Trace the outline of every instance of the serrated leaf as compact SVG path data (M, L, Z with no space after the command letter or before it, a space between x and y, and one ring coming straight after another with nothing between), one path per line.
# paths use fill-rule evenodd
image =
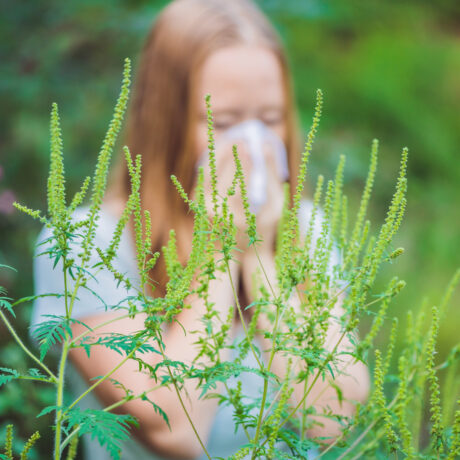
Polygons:
M13 303L12 304L13 307L19 304L30 301L35 300L42 297L55 297L59 298L64 296L64 294L60 294L50 293L48 294L46 294L36 295L24 297L18 300Z
M268 380L272 379L277 380L277 376L271 372L264 372L257 368L253 368L232 362L224 362L205 369L195 369L193 376L201 380L199 386L202 391L199 397L201 399L211 389L216 390L218 382L224 382L233 377L238 377L243 372L251 373Z
M255 301L246 306L244 310L247 310L255 306L259 305L263 306L264 305L268 305L271 303L265 300L257 300Z
M12 316L16 318L16 316L13 310L12 305L9 301L9 300L13 300L11 298L7 297L0 297L0 308L2 308L8 310L12 315Z
M133 416L116 414L99 410L90 409L82 410L77 407L69 411L66 415L70 429L79 426L80 434L90 433L92 439L97 438L102 447L104 445L114 460L119 460L122 446L122 442L130 438L129 425L133 424L137 425L137 421Z
M140 345L140 340L135 336L116 333L108 333L110 334L98 336L94 341L94 338L86 336L79 342L78 346L84 348L89 358L90 355L90 349L92 346L99 345L115 351L121 355L130 353L137 348L138 353L154 352L160 354L160 352L147 343Z
M0 386L1 386L19 377L19 373L16 370L8 368L0 367L0 371L4 372L2 373L4 374L0 374Z
M340 387L332 380L333 381L329 381L330 385L335 389L339 404L342 405L343 399L343 393Z
M60 409L61 408L60 406L52 405L53 406L48 406L43 409L36 417L37 418L38 418L49 413Z
M58 252L56 256L55 257L54 263L53 266L53 270L54 270L62 255L62 252Z
M72 333L69 323L66 318L58 317L59 318L40 323L35 327L32 333L35 338L39 341L40 353L40 360L42 361L51 347L56 344L61 342L64 338L66 331L70 336ZM43 316L56 318L55 315L43 315Z
M171 427L167 415L162 408L155 403L146 396L148 395L143 394L141 398L143 400L149 402L152 406L155 412L161 416L167 425L171 431Z
M28 371L29 375L33 376L34 377L38 377L45 378L47 377L38 370L39 369L34 368L30 368Z

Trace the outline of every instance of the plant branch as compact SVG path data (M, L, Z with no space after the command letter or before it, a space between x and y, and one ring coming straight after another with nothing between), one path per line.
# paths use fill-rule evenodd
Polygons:
M261 371L264 370L264 366L261 362L252 344L252 340L249 340L249 335L246 323L245 322L243 314L239 300L238 295L235 288L229 265L227 260L225 260L225 263L231 285L231 287L235 300L240 319L247 339L251 350L258 364Z
M19 337L14 329L6 317L4 313L0 309L0 316L3 321L15 340L25 353L35 362L50 376L53 383L57 383L58 379L53 372L28 349L23 342Z
M176 380L173 376L171 369L169 364L166 364L167 370L174 387L181 406L202 448L209 460L211 460L211 457L206 448L198 432L184 403L177 385ZM157 332L156 336L159 346L160 351L162 355L164 361L168 361L167 360L162 344L161 340Z
M89 393L117 371L125 362L132 358L137 350L148 341L148 337L138 345L129 353L128 353L124 359L120 361L120 363L98 380L75 400L72 403L67 409L68 410L72 409L73 407Z

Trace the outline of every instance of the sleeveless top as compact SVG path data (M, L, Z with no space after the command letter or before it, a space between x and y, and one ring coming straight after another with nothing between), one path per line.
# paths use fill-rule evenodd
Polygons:
M131 293L121 286L117 286L117 282L107 270L102 270L98 275L97 280L90 279L87 284L95 294L86 289L80 289L71 316L75 318L83 318L104 312L105 308L97 296L101 297L107 305L116 305ZM212 457L229 457L248 441L243 429L234 430L233 407L221 404L217 409L206 448ZM43 227L37 239L33 268L34 274L35 294L60 293L64 291L61 261L53 268L54 261L47 255L38 255L45 251L45 245L40 243L53 235L49 228ZM129 230L125 228L122 235L117 256L113 262L114 268L127 275L134 285L139 282L135 254L135 248ZM64 315L64 306L61 297L42 297L35 300L32 311L30 331L39 323L48 319L41 315ZM102 206L94 244L104 250L109 244L118 219ZM121 460L166 460L149 450L133 437L122 444ZM66 370L66 379L67 387L72 396L76 397L85 391L89 386L69 360ZM84 460L107 460L111 458L105 447L100 446L97 439L91 439L89 435L83 435ZM239 378L247 396L254 398L260 394L263 387L263 378L252 373L241 373ZM299 214L300 231L306 232L312 208L312 202L305 199L301 203ZM78 403L81 409L103 409L94 393L90 393ZM257 369L257 362L252 354L248 353L241 365ZM76 209L74 216L76 221L85 219L89 207L82 206ZM321 228L321 214L319 214L314 228L313 243L319 236ZM100 260L95 250L91 255L88 268ZM233 376L226 382L230 388L236 387L237 379ZM240 325L240 330L236 332L235 341L240 341L245 337ZM336 263L338 255L335 247L332 256L331 267ZM249 434L254 436L255 430L248 429ZM207 458L204 453L198 460L203 460Z

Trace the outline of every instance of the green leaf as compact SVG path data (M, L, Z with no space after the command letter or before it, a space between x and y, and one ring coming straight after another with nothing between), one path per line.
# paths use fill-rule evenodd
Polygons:
M329 382L336 392L339 404L341 405L343 401L343 393L340 387L333 381L335 380L330 380Z
M37 418L38 418L51 412L56 411L62 408L60 406L52 405L53 406L48 406L43 409L36 417Z
M16 318L16 316L13 310L12 305L9 301L9 300L13 300L11 298L7 297L0 297L0 308L2 308L8 310L12 315L12 316Z
M237 377L244 372L254 374L268 380L272 379L276 380L276 376L271 372L263 372L259 369L246 366L233 362L223 362L202 370L200 369L194 369L193 376L200 379L200 389L202 390L199 399L203 398L210 389L215 390L218 382L226 382L229 378Z
M55 269L56 266L62 256L62 252L58 252L56 255L53 265L53 269Z
M122 443L130 438L129 427L130 424L138 425L136 419L130 415L121 415L99 410L90 409L82 410L79 408L73 408L67 414L67 418L70 430L78 426L81 435L89 433L92 439L97 438L102 447L104 445L114 460L119 460L120 458Z
M110 334L99 336L95 341L93 337L86 336L79 342L78 347L83 347L90 358L90 348L96 345L100 345L115 351L121 355L130 353L137 348L138 353L154 352L160 354L160 352L147 343L140 345L141 340L135 336L116 333L108 333Z
M255 306L261 305L259 306L268 305L271 303L269 301L265 300L258 300L254 301L246 306L244 310L247 310Z
M29 375L34 376L32 377L46 378L46 375L42 374L38 369L34 368L30 368L28 371Z
M328 369L333 379L335 379L334 374L332 367L330 363L327 363L327 366L326 366Z
M32 301L42 297L55 297L59 298L64 296L64 294L60 294L51 293L47 294L36 295L24 297L18 300L11 304L12 307L22 303Z
M0 367L0 371L4 372L2 373L4 374L0 374L0 386L9 382L12 380L19 378L19 374L16 370L8 368Z
M141 397L142 400L145 401L149 402L152 406L155 412L161 416L168 426L168 427L171 431L171 427L167 415L161 407L160 407L147 397L147 395L143 394Z
M65 318L54 315L44 315L42 316L57 318L52 320L39 323L32 332L33 336L39 341L40 353L40 360L42 361L52 346L63 341L66 331L71 337L72 333L70 326L69 321Z

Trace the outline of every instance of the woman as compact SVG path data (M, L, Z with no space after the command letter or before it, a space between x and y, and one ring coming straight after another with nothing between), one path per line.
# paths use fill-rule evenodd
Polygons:
M190 251L192 222L190 214L169 179L174 173L189 194L195 185L197 164L201 163L207 146L205 94L211 93L217 143L217 165L221 187L230 183L233 174L231 148L239 135L229 136L230 128L255 118L284 144L290 178L296 178L299 158L299 144L296 132L296 119L286 58L275 31L254 4L245 0L176 0L169 4L158 17L147 39L140 58L127 124L126 143L134 154L142 154L143 173L141 193L142 204L152 215L153 252L166 245L171 227L176 230L179 255L184 261ZM135 433L139 441L131 440L123 449L122 459L165 458L196 458L204 454L174 391L162 387L150 396L169 416L171 430L147 402L138 399L124 404L122 409L138 418L141 426ZM200 389L195 389L195 382L187 382L185 403L197 430L212 456L229 456L248 441L240 431L234 435L231 411L217 406L216 399L199 400ZM276 166L274 144L268 143L264 151L269 187L257 214L258 230L263 238L259 251L268 275L274 279L273 249L282 203L282 179ZM105 248L129 193L129 177L121 160L112 178L104 204L96 244ZM90 359L82 349L73 350L70 357L78 372L73 374L74 391L80 393L85 387L80 375L86 380L109 371L119 362L119 354L102 347L93 347ZM236 198L231 204L238 230L237 245L243 253L231 266L232 279L240 280L241 301L251 302L250 280L257 263L245 240L243 211ZM163 336L168 358L189 362L195 355L193 334L185 335L180 325L172 324ZM347 367L348 376L337 382L347 399L362 400L367 392L367 371L358 364ZM127 362L111 376L138 395L154 386L149 376L139 373L135 362ZM74 314L90 327L96 325L118 314L97 310L95 298L83 292ZM224 318L235 299L227 276L222 276L209 285L210 298ZM35 263L36 293L57 292L59 285L49 261L39 256ZM126 394L120 387L106 381L96 389L97 399L89 396L82 400L82 407L113 404ZM116 267L135 278L133 231L130 227L123 235ZM335 390L318 386L311 395L318 407L329 405L338 413L350 415L354 409L351 403L340 405L335 400ZM200 299L193 299L191 309L183 311L178 319L187 331L200 329L204 306ZM140 315L133 319L121 320L99 329L97 333L117 332L127 334L143 329L144 318ZM99 280L95 288L110 306L125 296L108 276ZM166 281L165 265L160 260L150 276L158 283L154 295L163 295ZM34 311L34 322L38 322L42 314L56 313L61 306L37 299ZM241 142L240 149L243 165L248 181L254 173L247 143ZM335 436L339 426L325 419L323 427L315 428L314 435ZM103 459L106 455L93 440L86 448L86 459ZM242 377L244 388L260 388L261 381L250 374ZM280 358L273 362L273 371L283 374L285 365ZM305 228L310 203L304 200L301 216ZM73 334L83 332L82 326L74 324ZM238 322L235 317L233 335L238 334ZM158 355L152 354L151 365L159 361ZM43 240L47 235L45 229L38 239ZM303 388L294 389L300 398ZM206 193L209 198L210 188L206 183ZM296 184L292 179L290 183L292 191ZM247 365L254 366L249 355Z

